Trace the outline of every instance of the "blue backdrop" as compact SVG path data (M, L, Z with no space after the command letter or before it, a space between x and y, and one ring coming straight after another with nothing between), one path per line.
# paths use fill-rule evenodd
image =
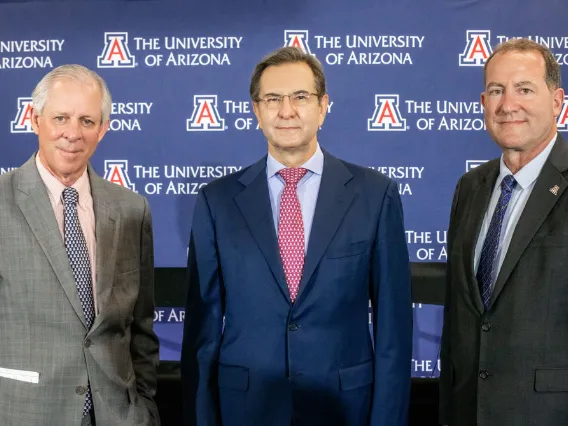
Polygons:
M496 44L512 37L528 37L551 48L563 68L568 62L568 42L564 21L568 8L565 1L506 0L499 2L479 0L353 0L349 2L309 1L266 2L261 0L192 2L188 1L0 1L0 174L23 164L38 146L30 127L29 106L32 88L48 70L65 63L80 63L99 72L107 82L113 96L112 126L91 161L100 175L149 197L154 220L156 263L158 267L185 267L192 211L198 189L212 180L248 165L266 153L266 141L257 127L247 90L252 69L263 55L283 45L295 45L313 54L325 65L330 99L329 114L319 136L320 145L338 157L379 170L398 181L403 203L411 261L446 261L446 232L452 193L460 174L500 153L485 132L479 95L483 88L482 66ZM415 327L413 376L438 375L437 357L442 315L440 307L417 305L415 309ZM184 309L161 307L156 309L156 329L162 341L161 359L178 360ZM562 132L568 129L566 103L558 122Z

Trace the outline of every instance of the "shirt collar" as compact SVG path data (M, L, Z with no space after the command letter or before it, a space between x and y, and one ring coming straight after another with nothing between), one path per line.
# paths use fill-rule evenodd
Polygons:
M318 175L322 175L323 171L324 157L323 153L318 143L317 142L316 150L314 154L302 165L299 167L305 168L309 171ZM269 179L276 175L282 169L286 168L286 166L282 164L277 160L268 152L267 161L267 175Z
M554 145L557 136L555 135L553 138L541 153L519 170L514 176L515 180L521 189L525 189L532 185L539 175ZM513 173L505 165L502 154L500 161L500 174L497 182L501 182L504 177Z
M61 183L58 179L49 172L41 162L39 158L39 153L36 154L36 165L41 178L56 204L62 201L62 193L66 186ZM87 168L85 168L84 172L79 178L71 187L77 190L79 197L78 203L81 208L87 208L87 204L91 198L90 181L89 183Z

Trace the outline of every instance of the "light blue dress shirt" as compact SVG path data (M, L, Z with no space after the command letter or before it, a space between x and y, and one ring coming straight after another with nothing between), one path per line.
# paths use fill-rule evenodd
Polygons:
M556 135L543 151L516 173L513 175L517 183L512 193L503 221L497 253L494 266L494 279L493 286L498 275L512 238L516 226L543 166L549 155L556 140ZM483 222L475 249L474 269L476 272L479 264L482 249L492 216L501 193L500 185L505 176L512 174L503 161L503 156L501 156L500 165L500 172L494 187L488 208L485 214Z
M318 143L315 154L300 167L308 169L308 173L298 182L297 189L297 193L301 208L304 227L304 235L305 241L304 247L306 253L319 191L323 169L324 161L324 156ZM277 161L269 152L267 159L267 175L271 207L272 207L273 217L276 234L278 234L278 222L279 216L281 195L285 185L285 182L278 172L287 167Z

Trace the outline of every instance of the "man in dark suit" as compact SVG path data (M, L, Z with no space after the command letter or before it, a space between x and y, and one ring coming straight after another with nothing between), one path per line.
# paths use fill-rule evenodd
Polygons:
M521 39L508 41L497 47L485 64L485 90L481 96L488 132L502 151L502 156L466 173L458 183L453 200L448 238L449 251L441 358L440 401L440 420L442 424L464 426L564 426L568 424L568 196L565 192L568 182L568 147L557 132L556 120L562 109L565 93L560 87L560 69L549 49L530 41Z
M328 102L323 71L316 58L290 46L276 51L262 59L253 73L250 90L258 122L268 140L268 155L244 170L211 183L200 192L196 204L189 248L189 282L182 356L182 372L186 425L209 426L324 426L406 426L409 395L412 321L408 255L404 234L402 207L395 182L376 172L340 160L320 149L316 136L318 128L324 123ZM369 333L368 304L372 301L373 333Z
M33 93L32 127L39 140L39 150L21 168L0 176L0 426L110 426L159 425L157 407L153 400L157 382L158 341L153 331L153 251L151 218L148 203L143 197L98 176L87 162L108 128L111 100L106 84L97 74L79 65L64 65L49 72L38 84Z

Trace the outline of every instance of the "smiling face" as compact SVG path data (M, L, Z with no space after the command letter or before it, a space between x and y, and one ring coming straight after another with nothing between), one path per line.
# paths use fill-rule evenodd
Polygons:
M317 96L311 95L305 105L297 106L292 105L288 96L284 97L279 108L275 110L269 109L263 101L255 102L253 106L259 125L268 141L269 152L278 160L281 152L315 152L317 144L317 131L324 121L327 112L328 96L323 94L319 103ZM294 62L269 67L263 72L260 81L260 92L259 96L261 99L268 95L289 95L301 92L316 93L314 75L311 69L305 62Z
M83 82L65 78L56 81L49 89L48 96L40 115L34 110L32 114L32 126L39 139L39 158L43 166L64 185L70 186L81 176L98 144L108 129L109 122L102 123L102 94L96 82Z
M498 54L489 62L486 72L486 86L485 91L481 96L481 101L485 110L485 121L488 132L503 151L514 151L522 153L526 158L525 164L540 153L545 148L556 133L556 118L560 113L564 97L562 88L550 89L547 85L545 78L545 63L543 57L538 51L529 50L527 51L510 51Z

